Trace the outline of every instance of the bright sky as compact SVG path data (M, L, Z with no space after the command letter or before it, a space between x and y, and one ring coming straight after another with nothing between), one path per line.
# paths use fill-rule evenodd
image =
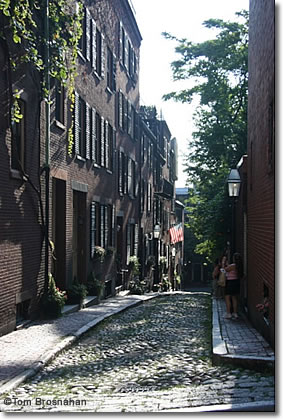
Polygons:
M141 105L155 105L158 111L166 121L173 137L177 138L179 151L179 164L177 187L185 187L186 175L182 166L183 157L187 149L187 143L193 130L192 116L194 109L194 105L177 103L172 100L165 102L161 99L163 95L172 91L178 90L179 82L173 82L170 64L177 56L174 51L175 43L162 37L161 32L168 32L180 38L185 38L194 42L201 42L213 37L215 32L202 26L203 21L212 18L219 18L225 20L234 20L234 13L243 9L248 10L250 0L196 0L131 0L136 13L136 18L142 37L140 65L140 85Z

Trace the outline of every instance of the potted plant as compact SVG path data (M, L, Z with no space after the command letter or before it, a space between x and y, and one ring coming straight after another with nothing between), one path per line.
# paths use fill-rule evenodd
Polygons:
M87 281L87 289L88 295L93 296L97 296L98 300L100 300L104 293L105 284L104 281L96 277L93 271L89 274Z
M40 302L41 311L43 317L48 319L51 318L56 318L60 317L62 313L62 309L65 303L67 298L66 291L61 291L56 285L54 278L50 272L48 275L49 280L48 283L48 288L47 293L42 295Z
M139 277L135 277L129 282L129 286L130 294L132 294L141 295L145 293L146 287L147 285L145 281L139 279Z
M85 298L87 294L87 290L86 286L76 281L74 281L74 282L70 288L67 292L68 296L67 303L70 304L79 304L81 308L84 298Z
M94 261L97 260L98 260L102 263L103 262L106 255L106 251L103 247L99 246L95 246L94 249L92 257Z
M131 267L133 276L139 276L140 272L140 265L139 260L137 256L130 256L129 259L129 266Z

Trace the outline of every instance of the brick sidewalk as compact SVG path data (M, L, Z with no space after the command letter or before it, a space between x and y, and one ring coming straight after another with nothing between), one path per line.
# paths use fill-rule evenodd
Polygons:
M267 367L274 368L274 352L266 340L262 337L258 331L253 328L248 320L242 313L237 321L223 318L226 312L225 302L224 299L213 299L213 354L215 362L225 362L238 364L246 367L257 368L263 368Z

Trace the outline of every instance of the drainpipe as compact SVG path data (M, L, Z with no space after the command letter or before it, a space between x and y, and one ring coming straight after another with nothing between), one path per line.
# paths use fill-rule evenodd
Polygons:
M46 294L48 289L49 257L49 239L48 241L49 233L49 192L50 170L50 83L49 60L49 0L45 0L44 28L45 47L44 54L44 86L48 95L45 99L45 160L44 164L45 176L45 275L44 290L44 294Z

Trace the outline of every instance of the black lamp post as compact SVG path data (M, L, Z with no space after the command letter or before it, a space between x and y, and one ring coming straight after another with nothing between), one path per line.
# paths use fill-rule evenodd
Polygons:
M235 204L236 200L239 195L241 182L240 175L237 169L231 169L230 173L227 180L229 197L233 198L232 199L232 238L231 242L232 250L231 254L233 255L235 252Z
M155 241L155 267L154 278L155 276L154 282L155 284L159 283L159 242L161 230L161 228L159 224L157 224L154 226L153 237Z

